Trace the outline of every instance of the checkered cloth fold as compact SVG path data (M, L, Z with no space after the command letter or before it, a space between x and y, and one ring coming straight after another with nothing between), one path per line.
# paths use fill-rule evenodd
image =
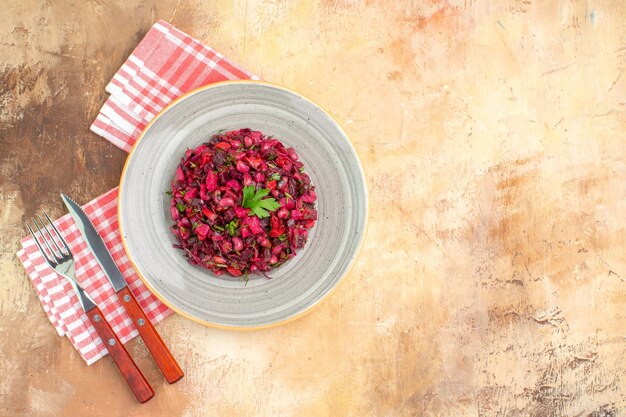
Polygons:
M110 95L89 129L128 152L144 128L168 103L188 91L217 81L258 78L230 61L219 53L160 19L155 23L105 88ZM88 365L109 353L81 307L77 296L68 282L53 271L39 252L31 236L22 239L22 248L17 255L24 266L46 313L59 335L66 335ZM54 222L68 243L74 256L77 279L98 305L123 343L139 335L132 321L120 303L113 288L88 248L72 218L67 214ZM83 208L107 246L126 281L150 320L155 324L173 313L149 291L133 269L122 245L117 218L117 187L86 204Z

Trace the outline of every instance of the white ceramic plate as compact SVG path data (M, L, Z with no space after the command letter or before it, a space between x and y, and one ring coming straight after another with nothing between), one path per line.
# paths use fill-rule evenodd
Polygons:
M180 314L208 325L240 329L269 327L300 316L321 301L344 277L354 260L364 236L367 217L367 195L362 168L356 152L340 126L322 109L297 93L284 88L261 82L246 81L218 83L193 91L178 99L161 112L145 130L131 151L122 174L119 195L119 222L126 250L136 270L149 288L166 304ZM247 285L243 279L226 276L215 276L205 269L189 264L181 251L172 247L175 239L170 232L169 198L163 193L169 189L177 165L186 150L198 146L220 130L232 130L247 127L274 136L288 146L294 147L316 187L319 219L310 233L307 244L294 258L270 273L271 279L258 275L251 275Z

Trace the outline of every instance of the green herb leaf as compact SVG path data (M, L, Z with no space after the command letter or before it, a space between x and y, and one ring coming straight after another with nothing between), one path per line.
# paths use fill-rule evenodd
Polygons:
M277 173L272 173L269 177L270 180L274 180L277 181L281 179L281 175Z
M282 234L278 237L280 241L286 241L287 239L287 238L286 234Z
M258 190L257 190L255 195L254 196L253 201L258 202L263 198L267 196L270 192L270 190L268 189L260 189Z
M169 196L172 196L172 191L170 190L166 191L165 190L165 194Z
M299 172L301 173L305 171L305 167L303 165L301 168L300 166Z
M258 206L265 209L269 211L275 211L279 209L280 207L280 203L276 202L276 200L272 198L268 198L258 202Z
M269 217L269 212L266 210L257 205L251 208L253 214L262 219L265 218Z
M225 229L222 227L218 225L212 225L213 228L219 231L223 232Z
M254 195L255 191L255 187L253 185L249 185L244 187L243 192L243 198L242 205L243 207L247 207L248 202L251 201Z
M251 215L253 214L262 219L269 217L269 211L274 211L280 208L280 204L273 198L264 198L270 193L270 189L260 189L255 191L255 187L251 185L244 187L243 194L243 200L242 205L244 208L248 208L252 211Z
M177 208L180 213L181 211L181 213L186 211L186 207L185 205L181 203L177 203L176 205L176 209Z
M236 218L235 220L233 220L227 224L226 228L231 236L234 236L236 233L239 222Z

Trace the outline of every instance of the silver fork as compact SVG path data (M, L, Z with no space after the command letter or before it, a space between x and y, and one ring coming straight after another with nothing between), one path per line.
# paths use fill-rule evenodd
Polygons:
M36 228L38 233L34 231L28 223L26 225L39 249L49 266L61 276L68 280L77 294L82 307L96 330L98 335L106 346L114 361L139 402L144 403L154 396L154 391L134 362L130 355L113 330L96 304L75 279L75 270L73 256L67 243L47 214L43 213L51 228L46 225L41 217L37 215L39 222L33 217L32 222ZM49 255L40 243L39 237L44 242L49 251ZM56 234L57 238L54 237L52 231Z
M45 212L43 214L46 218L60 241L63 249L59 246L46 225L39 215L36 216L48 236L44 233L34 217L32 221L36 227L45 244L49 250L51 256L50 258L41 245L32 228L28 223L26 225L34 239L39 249L49 266L55 270L60 275L66 278L70 283L77 294L84 310L87 312L96 307L95 302L83 289L77 282L75 278L75 270L73 256L67 243L48 216ZM56 250L53 249L53 245Z

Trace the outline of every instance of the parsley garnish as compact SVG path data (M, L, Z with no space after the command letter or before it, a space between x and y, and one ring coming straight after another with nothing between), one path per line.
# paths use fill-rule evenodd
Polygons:
M186 211L186 207L185 205L181 203L177 203L176 205L176 209L177 208L180 213L181 211L181 213Z
M274 211L280 208L280 204L273 198L264 198L269 194L270 190L268 189L260 189L255 191L255 186L249 185L244 187L243 192L243 199L242 206L245 208L249 208L260 219L269 217L269 211Z
M269 177L270 180L274 180L277 181L281 179L281 175L277 173L272 173Z
M172 196L172 191L168 191L170 190L166 191L165 190L165 194L169 196Z

